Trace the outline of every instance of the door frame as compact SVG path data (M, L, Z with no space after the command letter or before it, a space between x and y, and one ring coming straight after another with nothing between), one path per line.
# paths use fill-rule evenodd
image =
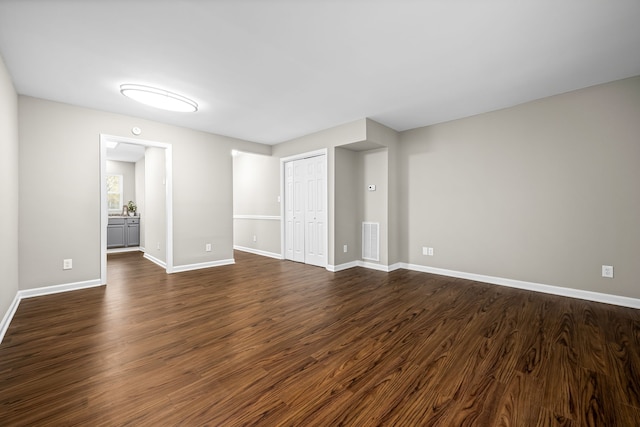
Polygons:
M325 227L324 240L325 253L324 260L325 268L328 268L328 260L329 244L328 240L330 215L329 214L328 171L328 149L327 148L316 150L286 157L280 158L280 193L281 241L281 255L283 260L286 260L285 239L285 213L285 189L286 185L285 164L292 161L313 157L325 156L325 168L324 187L327 226Z
M166 212L166 271L168 274L173 273L173 208L172 169L172 145L167 143L162 142L138 139L104 134L100 134L100 235L100 248L101 254L100 279L102 284L107 284L107 235L108 215L106 187L106 179L107 143L124 143L165 149L165 177L166 181L165 190L166 200L165 204Z

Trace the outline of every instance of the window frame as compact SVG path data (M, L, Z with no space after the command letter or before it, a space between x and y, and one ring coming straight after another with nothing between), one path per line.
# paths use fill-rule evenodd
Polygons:
M109 192L109 187L107 183L106 193L107 197L107 205L108 213L111 214L122 213L124 204L123 183L123 176L124 175L120 174L106 173L106 179L108 183L109 177L113 176L118 177L119 190L118 193L113 192ZM119 194L119 205L117 209L113 209L109 208L109 196L112 194Z

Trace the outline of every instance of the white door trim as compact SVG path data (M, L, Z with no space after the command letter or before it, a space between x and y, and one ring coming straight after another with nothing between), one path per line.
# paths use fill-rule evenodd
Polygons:
M108 217L106 198L106 161L107 143L120 142L125 143L165 149L166 199L166 273L173 273L173 208L172 171L172 145L168 143L123 137L104 134L100 134L100 225L101 229L100 234L100 247L101 255L100 278L102 284L107 284L107 261L106 240Z
M328 180L328 149L324 149L316 150L286 157L280 158L280 196L281 202L280 206L282 222L281 223L281 253L282 259L286 259L285 244L285 188L286 184L285 165L288 162L301 159L319 156L325 156L325 176L324 183L325 205L327 208L327 224L324 235L325 258L324 262L325 266L328 266L328 253L329 249L328 242L329 225L328 224L330 215L328 209L329 205Z

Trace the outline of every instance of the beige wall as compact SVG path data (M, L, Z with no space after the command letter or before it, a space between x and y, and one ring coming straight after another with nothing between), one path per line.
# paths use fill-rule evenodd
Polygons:
M123 204L127 204L131 200L137 203L136 198L136 182L135 163L128 162L107 160L106 165L106 170L107 174L122 175L123 177Z
M100 279L100 207L99 134L130 136L130 129L135 126L142 128L142 139L173 144L174 242L174 266L186 265L232 258L232 172L231 149L269 154L268 146L121 115L109 113L28 97L19 96L20 176L20 289ZM73 258L73 270L62 271L62 261L66 258ZM213 252L205 252L204 247L206 240L214 245ZM146 241L147 250L152 242Z
M233 216L251 216L256 218L234 218L234 245L252 250L266 252L275 255L281 255L281 221L277 219L267 219L259 217L280 217L280 204L278 200L280 193L280 160L274 157L249 153L238 153L233 159Z
M400 186L406 190L401 199L401 218L403 241L409 263L630 297L640 298L640 287L636 285L640 272L640 132L640 76L548 98L503 110L451 122L403 132L401 136L399 163ZM601 278L602 264L615 266L615 279ZM434 257L428 257L421 254L421 246L434 247Z
M18 208L19 204L18 137L18 98L9 75L3 61L0 56L0 184L0 237L0 319L4 318L18 290L19 277L18 272Z

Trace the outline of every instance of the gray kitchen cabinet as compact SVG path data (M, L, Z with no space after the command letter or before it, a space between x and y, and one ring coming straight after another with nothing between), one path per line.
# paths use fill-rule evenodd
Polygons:
M139 246L140 242L140 217L111 217L108 219L107 234L107 249L122 247L130 247Z
M127 218L126 245L127 247L134 246L139 246L140 242L140 229L139 218Z

